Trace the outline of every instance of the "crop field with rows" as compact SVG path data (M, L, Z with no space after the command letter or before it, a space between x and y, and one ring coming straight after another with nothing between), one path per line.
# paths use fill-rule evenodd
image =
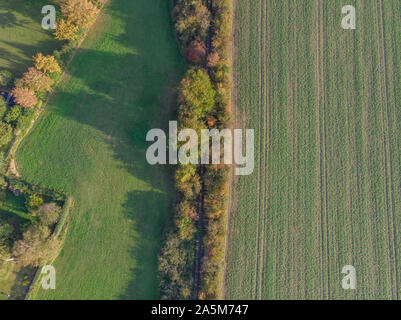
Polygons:
M394 0L327 1L319 0L251 0L237 2L235 17L235 56L234 69L236 116L236 128L255 128L255 170L253 174L234 180L232 209L230 214L225 296L229 299L353 299L374 298L381 299L400 298L401 278L401 84L401 2ZM341 8L348 4L356 6L356 30L344 30L341 26L342 15ZM342 290L342 268L346 265L354 265L357 277L357 290Z

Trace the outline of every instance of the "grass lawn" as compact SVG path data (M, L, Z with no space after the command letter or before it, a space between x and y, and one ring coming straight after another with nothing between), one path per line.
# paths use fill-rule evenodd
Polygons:
M39 52L46 54L50 53L60 45L60 41L54 39L51 30L44 30L41 26L41 22L44 15L41 14L42 7L53 2L46 0L0 0L0 70L7 70L13 73L14 76L19 76L26 71L28 66L32 65L32 56Z
M46 291L40 289L34 298L49 299L150 299L158 298L157 263L157 253L161 243L161 236L164 219L171 211L175 199L170 167L153 167L147 164L145 156L147 145L145 138L147 130L156 127L167 128L169 119L174 119L174 98L172 94L184 70L184 65L174 38L169 16L169 2L164 0L113 0L109 4L78 52L68 69L68 73L48 103L47 110L20 146L16 155L18 169L26 180L62 189L73 195L75 205L65 245L54 265L57 272L57 289Z

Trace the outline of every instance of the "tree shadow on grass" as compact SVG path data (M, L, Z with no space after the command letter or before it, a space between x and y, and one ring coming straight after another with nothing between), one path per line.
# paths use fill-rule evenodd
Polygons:
M41 22L44 15L41 12L43 6L52 3L52 1L44 0L16 0L10 1L0 0L0 33L10 34L9 38L4 37L0 37L0 58L7 61L9 66L1 68L14 73L14 76L19 76L28 66L32 65L30 59L33 54L40 52L47 54L51 53L55 49L59 48L59 42L51 36L52 30L43 30L41 26ZM22 41L29 41L32 45L20 43ZM49 37L44 41L43 37Z
M128 193L128 199L123 206L125 213L130 219L136 223L136 232L141 241L137 241L135 246L130 249L132 257L135 257L135 266L131 267L132 278L126 285L125 291L119 297L119 299L152 299L158 296L158 274L157 269L159 248L162 237L164 215L172 210L172 199L168 194L158 191L151 191L149 192L132 192Z
M23 44L10 41L0 41L0 45L5 45L6 48L0 46L0 58L7 60L10 66L9 68L0 68L12 72L14 77L20 77L23 72L27 71L28 67L33 66L33 61L32 57L40 52L44 54L51 54L56 47L57 47L53 41L39 41L34 45Z

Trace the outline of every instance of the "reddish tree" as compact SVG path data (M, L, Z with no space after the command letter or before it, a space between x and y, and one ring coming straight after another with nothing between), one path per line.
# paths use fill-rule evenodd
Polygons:
M14 98L16 103L24 107L32 107L36 105L38 101L34 91L30 89L26 88L17 88L19 87L12 89L11 93Z
M200 65L205 63L206 59L206 49L203 43L200 42L196 40L195 40L190 43L190 44L188 48L187 55L187 59L189 63L196 65Z
M28 72L24 73L23 77L21 80L21 84L26 86L36 91L50 91L51 89L52 80L48 77L42 72L36 69L37 68L29 67Z

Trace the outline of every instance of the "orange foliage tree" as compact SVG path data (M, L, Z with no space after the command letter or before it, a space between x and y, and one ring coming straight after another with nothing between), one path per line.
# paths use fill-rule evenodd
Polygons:
M11 92L11 93L14 98L16 103L24 107L32 107L36 105L38 101L34 91L28 88L23 88L15 87Z
M42 72L36 69L37 68L30 67L27 72L24 73L20 83L38 92L43 91L50 91L51 89L52 80Z
M88 25L93 20L95 16L99 11L99 9L93 3L86 0L61 0L60 4L62 13L66 17L68 21L74 24L79 27L83 27Z

